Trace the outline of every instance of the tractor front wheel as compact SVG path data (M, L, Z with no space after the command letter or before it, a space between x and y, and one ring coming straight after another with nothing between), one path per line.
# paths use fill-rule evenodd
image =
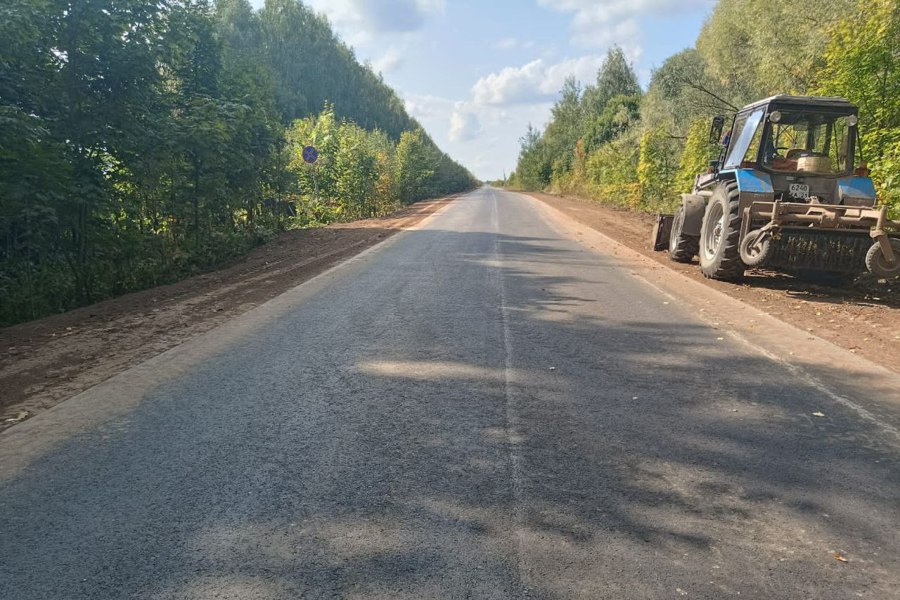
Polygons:
M741 218L739 210L739 191L737 183L721 183L714 192L707 205L702 224L701 230L699 254L701 270L707 278L732 281L741 280L747 267L741 259L739 245Z
M879 277L890 278L900 276L900 239L894 238L890 238L890 243L894 254L895 260L893 263L889 262L882 249L880 243L875 243L868 252L866 258L866 266L869 271Z
M745 265L751 268L758 267L764 264L771 254L773 249L772 239L769 233L759 230L755 230L747 233L740 244L740 256Z
M690 263L697 254L699 250L699 239L695 236L690 236L683 233L684 219L684 207L682 206L677 209L673 219L669 242L669 255L671 260L682 263Z

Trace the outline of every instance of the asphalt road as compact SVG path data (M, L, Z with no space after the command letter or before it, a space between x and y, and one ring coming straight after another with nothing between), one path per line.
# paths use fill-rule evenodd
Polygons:
M726 336L630 272L617 257L591 250L544 221L535 200L486 188L466 196L423 225L313 281L274 318L260 320L193 363L176 357L151 370L161 383L142 389L140 371L120 376L118 388L97 389L0 435L0 449L21 462L0 480L0 598L13 600L105 598L192 599L662 598L900 599L900 440L890 429L834 400L852 393L853 406L868 406L866 382L850 380L837 397L797 378L790 368ZM91 407L115 406L104 419L65 431Z

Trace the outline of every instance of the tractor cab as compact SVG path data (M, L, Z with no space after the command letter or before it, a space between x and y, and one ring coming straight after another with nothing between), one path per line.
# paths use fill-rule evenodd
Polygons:
M858 108L842 98L819 97L776 96L751 104L738 112L728 133L720 137L723 141L720 157L715 166L718 175L709 181L731 175L741 179L741 170L757 171L756 177L770 181L776 200L800 202L816 201L826 204L847 204L873 206L875 201L874 187L858 180L869 175L858 149ZM862 183L866 193L853 195L842 192L841 178L852 178L857 187ZM724 119L716 119L713 131L724 124Z

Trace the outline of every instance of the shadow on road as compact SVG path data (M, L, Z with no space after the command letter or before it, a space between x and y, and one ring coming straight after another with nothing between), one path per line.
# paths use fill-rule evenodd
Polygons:
M546 238L446 231L422 233L421 253L398 255L389 269L435 276L385 278L370 270L336 289L197 370L193 377L158 388L128 418L69 440L0 490L0 564L0 597L55 597L160 598L272 598L655 598L685 595L695 598L843 598L855 592L886 599L900 587L897 441L767 359L717 338L717 332L660 303L617 270L617 264ZM368 291L363 295L341 289L352 284Z

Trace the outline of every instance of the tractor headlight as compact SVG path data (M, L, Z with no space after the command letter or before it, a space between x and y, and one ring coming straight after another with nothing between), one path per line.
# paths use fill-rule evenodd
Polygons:
M769 114L769 121L776 124L780 122L782 116L781 112L776 110Z
M858 117L855 115L850 115L847 119L847 124L852 127L857 125L858 123Z

